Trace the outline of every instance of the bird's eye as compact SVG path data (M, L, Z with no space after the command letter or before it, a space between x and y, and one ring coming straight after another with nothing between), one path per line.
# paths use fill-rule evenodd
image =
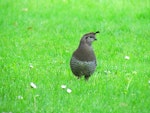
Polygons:
M91 36L87 36L86 39L90 38L94 38Z

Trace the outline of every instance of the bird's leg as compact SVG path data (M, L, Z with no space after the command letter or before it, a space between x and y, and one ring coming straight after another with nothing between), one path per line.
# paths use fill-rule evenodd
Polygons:
M84 76L86 81L88 80L90 76L88 75L86 75Z
M82 76L77 76L77 79L80 79L81 77Z

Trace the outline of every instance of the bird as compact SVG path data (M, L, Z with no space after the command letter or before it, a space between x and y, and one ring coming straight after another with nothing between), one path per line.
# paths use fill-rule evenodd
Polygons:
M98 39L96 39L96 34L101 32L98 31L96 32L91 32L83 35L80 41L78 48L73 52L70 62L70 67L73 74L79 79L83 76L84 76L85 80L88 80L90 76L94 73L95 70L97 65L96 58L94 51L92 47L92 42L93 42Z

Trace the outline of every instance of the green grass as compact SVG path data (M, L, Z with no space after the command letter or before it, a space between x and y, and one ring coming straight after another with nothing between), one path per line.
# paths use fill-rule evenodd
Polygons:
M150 55L150 0L132 0L128 1L123 0L117 1L119 0L94 0L90 1L86 0L82 1L68 0L34 0L30 1L10 0L1 0L0 3L0 70L0 113L6 112L19 113L111 113L150 113L150 106ZM98 41L93 43L93 47L96 53L98 66L95 72L86 83L83 78L78 81L70 69L69 64L72 53L77 48L80 39L83 34L98 30L101 32L97 37ZM69 95L66 90L61 88L62 83L72 90L72 91ZM31 82L35 83L38 88L34 89L29 86ZM130 60L125 60L124 56L129 56ZM18 99L18 96L22 96L24 99ZM33 68L29 67L33 64ZM106 71L111 73L105 73Z

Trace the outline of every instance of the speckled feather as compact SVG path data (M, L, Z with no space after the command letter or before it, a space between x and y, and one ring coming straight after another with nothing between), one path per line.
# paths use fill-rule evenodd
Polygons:
M85 78L87 78L94 73L96 66L96 60L90 61L81 61L77 59L74 57L72 57L70 62L72 73L73 71L73 74L79 78L83 75L85 75Z

